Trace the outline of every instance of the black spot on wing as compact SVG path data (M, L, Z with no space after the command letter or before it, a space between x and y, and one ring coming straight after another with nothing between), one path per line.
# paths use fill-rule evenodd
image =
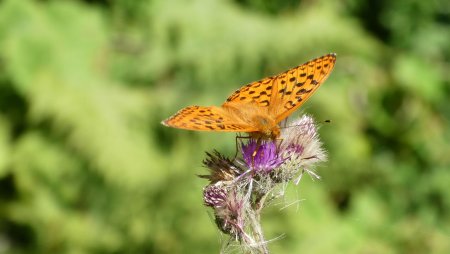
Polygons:
M264 100L259 103L263 106L269 106L270 104L269 100Z
M312 91L312 89L307 89L309 90L305 89L301 89L297 91L296 94L297 95L307 94L308 93Z
M293 108L294 106L295 108L296 103L295 103L290 100L288 101L284 104L284 108L288 109L288 110Z

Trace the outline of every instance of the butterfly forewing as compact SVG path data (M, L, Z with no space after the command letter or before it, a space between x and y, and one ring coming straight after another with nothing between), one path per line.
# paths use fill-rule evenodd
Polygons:
M261 80L250 83L244 86L237 90L231 95L228 98L224 104L231 102L238 102L249 103L247 102L255 103L261 107L267 107L270 105L273 87L273 82L274 84L275 77L268 77Z
M261 80L250 83L237 90L228 98L224 104L231 102L250 102L255 103L261 107L270 107L270 112L276 115L277 121L281 121L305 102L328 76L334 66L336 54L328 54L291 69L276 76L268 77Z
M310 61L304 64L294 68L277 76L275 83L277 83L278 90L273 92L276 96L272 97L271 105L269 111L276 116L277 123L279 122L288 116L305 102L326 79L329 75L334 66L336 57L335 54L329 54Z

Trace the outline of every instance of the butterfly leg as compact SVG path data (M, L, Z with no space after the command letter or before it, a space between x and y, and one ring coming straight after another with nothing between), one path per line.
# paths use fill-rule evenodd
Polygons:
M242 136L236 135L235 141L236 147L236 152L234 156L233 160L236 159L237 155L238 155L238 151L242 149L243 148L239 148L239 144L238 140L245 139L250 139L250 137L248 136Z
M236 135L235 140L236 149L234 150L236 151L234 156L233 159L234 160L236 159L238 152L239 147L238 140L239 139L244 138L238 135Z

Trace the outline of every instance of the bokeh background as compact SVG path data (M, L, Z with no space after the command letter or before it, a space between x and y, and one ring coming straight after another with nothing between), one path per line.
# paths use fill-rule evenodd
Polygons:
M210 211L202 206L202 188L208 182L195 176L207 172L200 166L205 152L215 149L232 156L235 148L234 134L201 133L165 128L159 122L186 105L220 105L230 93L244 84L282 71L316 57L332 52L338 55L336 68L328 80L296 114L310 113L319 121L331 119L333 123L321 125L320 133L330 159L318 169L322 181L303 178L299 186L290 186L287 202L298 199L303 201L284 209L282 203L267 209L262 216L267 239L280 238L269 245L272 253L450 253L450 6L447 0L403 0L389 1L339 0L268 1L258 0L142 0L38 1L4 0L0 2L0 253L217 253L226 237L217 232Z

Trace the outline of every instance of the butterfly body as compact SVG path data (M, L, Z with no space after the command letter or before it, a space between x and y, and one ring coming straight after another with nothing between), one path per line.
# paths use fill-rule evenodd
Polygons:
M235 118L234 122L242 121L241 126L252 126L245 131L249 133L251 137L256 138L271 139L275 139L279 137L280 133L280 129L276 120L270 112L268 107L261 107L257 104L253 102L244 103L234 102L226 102L221 107L228 111L230 118Z
M167 126L181 129L205 131L232 132L247 132L252 138L263 139L275 139L279 137L280 131L278 124L280 122L292 113L306 101L326 79L333 69L336 58L336 54L329 54L324 56L314 59L280 74L250 83L235 91L220 107L214 106L205 107L203 106L190 106L182 109L172 116L161 123Z

